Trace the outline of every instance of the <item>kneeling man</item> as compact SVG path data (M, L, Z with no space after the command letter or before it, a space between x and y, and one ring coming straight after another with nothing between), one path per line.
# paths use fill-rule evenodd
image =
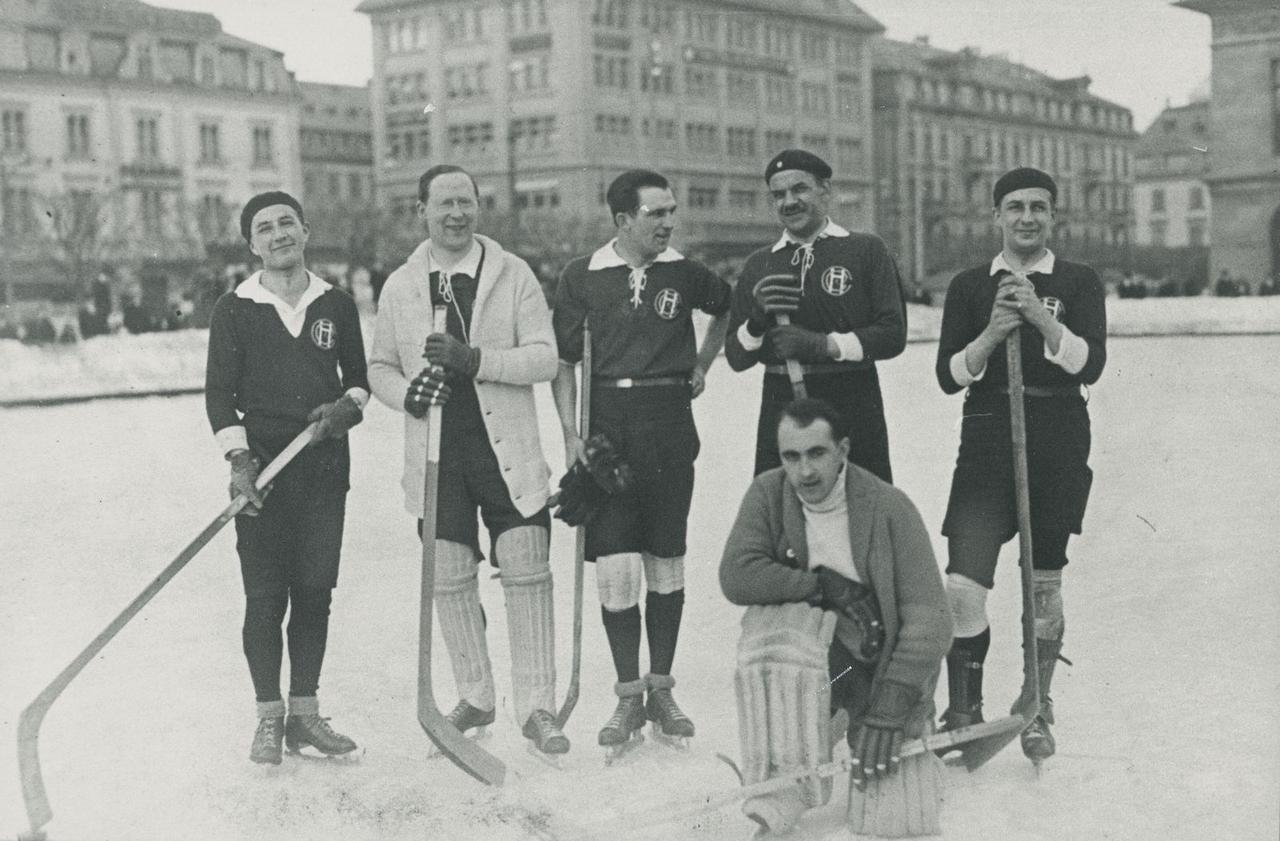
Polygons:
M886 836L936 834L942 781L940 761L929 751L900 761L901 743L926 731L932 718L934 689L951 637L951 617L926 528L906 494L846 460L850 444L839 415L826 403L812 399L796 401L784 408L776 431L782 466L758 475L749 488L729 537L720 567L721 588L732 603L751 606L744 617L736 682L745 778L748 785L779 772L825 761L846 713L853 768L848 819L854 832ZM746 802L744 812L767 830L787 831L806 807L824 803L830 791L814 783Z

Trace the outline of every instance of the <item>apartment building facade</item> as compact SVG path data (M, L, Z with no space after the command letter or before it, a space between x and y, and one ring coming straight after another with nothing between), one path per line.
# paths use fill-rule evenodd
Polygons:
M306 82L299 82L302 101L300 116L300 159L303 187L301 197L307 212L312 234L308 254L313 262L369 264L372 260L373 243L370 217L375 213L374 172L371 113L368 87Z
M1134 241L1137 245L1176 248L1209 246L1211 213L1209 187L1206 180L1210 172L1210 109L1207 101L1198 101L1182 106L1165 108L1144 132L1136 144L1134 158L1134 204L1135 218Z

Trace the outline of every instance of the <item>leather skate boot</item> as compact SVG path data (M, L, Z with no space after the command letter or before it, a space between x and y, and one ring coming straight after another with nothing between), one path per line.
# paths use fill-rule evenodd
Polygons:
M556 722L554 715L547 711L539 709L533 711L521 730L522 734L532 742L532 746L542 753L552 755L566 754L570 747L570 742Z
M492 709L487 711L476 708L465 700L460 700L451 712L447 714L446 719L461 733L466 734L468 730L477 729L476 737L484 734L484 728L494 723L496 716L496 710Z
M637 733L641 731L647 719L643 696L645 685L643 680L615 684L615 692L620 697L614 712L598 734L598 744L610 748L625 744Z
M983 722L982 697L983 672L985 656L989 645L990 633L988 629L973 637L955 639L946 657L949 703L947 710L941 716L941 730L946 731Z
M284 715L272 716L259 718L251 746L250 758L254 763L279 765L282 761L282 743L285 730Z
M1040 682L1040 697L1041 701L1039 711L1021 735L1021 746L1024 754L1037 765L1054 754L1056 749L1056 744L1049 725L1055 723L1052 700L1049 695L1053 672L1061 650L1061 640L1037 639L1038 667Z
M290 753L297 753L307 746L311 746L327 756L339 756L353 752L357 746L353 740L333 730L328 723L328 719L320 717L318 713L318 703L314 697L306 698L298 698L290 697L290 711L285 723L285 744Z
M646 679L649 688L648 699L645 706L647 719L655 724L655 731L664 736L675 739L686 739L694 736L695 732L694 724L675 702L672 693L674 679L669 675L649 674Z

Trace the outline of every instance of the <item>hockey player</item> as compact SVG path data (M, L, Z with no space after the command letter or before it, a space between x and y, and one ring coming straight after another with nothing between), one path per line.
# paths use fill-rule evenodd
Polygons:
M793 396L785 365L787 359L802 363L808 395L829 401L850 422L850 460L887 481L892 481L887 433L875 361L898 356L906 345L906 315L897 269L883 242L874 234L849 232L829 218L832 170L824 160L807 151L790 149L777 154L766 167L765 179L784 233L776 243L752 253L745 264L734 292L732 318L726 343L726 356L733 370L743 371L760 362L766 367L757 432L755 474L779 465L774 434L780 410ZM780 314L790 316L790 325L777 324Z
M243 644L256 696L258 721L249 756L253 762L280 764L283 741L292 752L311 746L328 755L350 754L357 746L351 739L334 731L318 711L317 690L327 637L332 589L337 583L350 459L347 431L360 422L369 391L359 317L353 299L306 270L305 251L309 233L300 203L285 192L266 192L249 199L240 216L241 233L264 267L217 300L211 319L206 377L206 411L217 441L230 464L232 497L244 493L250 502L236 518L237 545L246 600ZM312 446L295 458L275 479L268 497L254 487L261 466L276 456L309 422L319 420ZM283 653L282 622L287 611L291 675L287 714L279 687Z
M378 400L405 414L404 506L409 513L422 516L427 437L426 411L432 402L443 404L438 496L435 601L441 631L461 698L447 717L460 732L481 728L495 721L496 697L477 579L482 550L478 535L477 508L489 532L491 556L501 571L511 651L514 713L524 735L542 754L564 754L571 746L554 719L555 685L552 580L549 562L548 470L539 441L533 384L552 380L557 368L555 338L541 286L527 264L491 239L474 233L480 205L473 177L457 166L438 164L420 178L418 212L430 235L388 279L379 302L369 376ZM447 332L432 333L434 305L448 309Z
M942 532L948 537L947 586L957 634L948 657L949 707L942 719L947 730L982 721L982 675L991 635L985 605L1000 547L1017 533L1004 339L1014 330L1021 330L1027 432L1037 637L1042 705L1021 739L1024 753L1037 762L1054 753L1050 683L1062 644L1064 620L1061 582L1069 536L1080 532L1092 475L1087 463L1090 447L1090 422L1080 386L1095 383L1104 368L1106 325L1103 285L1091 267L1057 258L1047 246L1055 218L1056 184L1047 173L1023 167L1003 174L994 186L994 221L1002 233L1003 249L990 263L961 272L951 283L944 310L936 366L937 380L948 395L967 388L960 446Z
M574 367L583 357L583 321L589 324L593 356L590 434L604 432L635 473L630 489L609 498L587 528L586 559L595 561L602 616L616 671L618 706L598 735L599 744L618 751L648 720L654 722L658 733L681 740L694 736L695 726L674 701L672 668L683 611L686 532L699 440L689 402L704 389L706 375L722 345L731 288L701 263L685 257L668 245L675 225L676 203L666 178L655 172L634 169L617 176L606 193L618 236L588 257L577 258L563 270L553 314L561 364L552 389L565 440L567 466L587 459L575 423L577 395ZM649 645L649 672L639 674L641 572L647 592L644 623ZM713 316L700 350L696 349L692 310L699 309Z
M847 460L850 443L839 414L824 401L803 398L783 408L775 432L783 466L758 475L744 497L720 562L720 583L725 596L735 604L751 606L744 617L736 679L744 776L748 785L780 771L815 765L830 758L829 714L842 710L847 714L853 772L848 819L855 833L894 836L937 833L942 763L930 752L899 760L901 742L930 730L933 693L952 632L946 596L923 521L905 494ZM820 804L830 794L813 783L744 802L744 812L766 830L787 831L805 807ZM834 627L815 614L813 607L834 613Z

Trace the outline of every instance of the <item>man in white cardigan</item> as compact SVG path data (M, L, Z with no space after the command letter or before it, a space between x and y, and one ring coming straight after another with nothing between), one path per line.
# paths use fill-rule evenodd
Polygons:
M480 205L474 179L458 166L440 165L429 169L420 180L418 210L429 236L388 279L381 295L369 368L369 381L378 400L405 414L404 502L409 513L422 517L427 432L426 413L431 403L444 404L438 498L435 593L436 609L461 699L448 717L460 732L482 728L495 721L495 690L478 590L477 567L482 555L476 513L478 509L490 535L492 561L501 569L511 648L514 711L523 733L538 751L549 754L567 753L570 743L556 724L552 580L549 562L548 470L539 441L533 385L554 378L559 359L551 319L540 285L527 264L491 239L474 233ZM432 333L434 305L448 308L447 332Z

